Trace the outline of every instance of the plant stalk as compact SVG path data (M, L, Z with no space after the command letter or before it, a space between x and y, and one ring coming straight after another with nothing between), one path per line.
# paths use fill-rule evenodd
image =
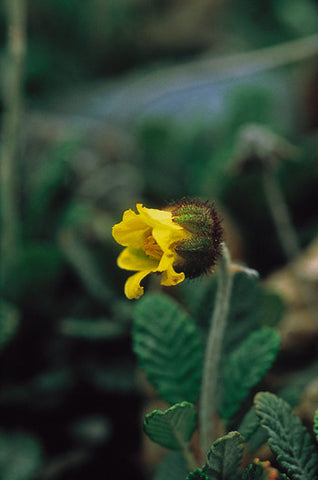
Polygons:
M297 235L290 216L288 207L283 195L281 189L274 172L270 171L263 171L263 177L264 189L266 198L281 246L287 260L291 262L291 268L301 296L304 303L313 314L318 323L318 305L316 291L310 283L304 281L300 274L298 267L293 260L300 255L301 251Z
M2 127L1 151L0 160L0 198L1 220L1 241L0 245L1 261L1 270L0 284L2 288L6 274L15 257L19 247L19 225L18 202L18 169L16 161L18 146L18 136L22 111L24 61L26 45L26 0L7 0L5 4L6 8L7 32L7 48L3 71L2 87L4 109Z
M203 372L200 406L200 419L199 417L201 444L203 454L206 454L215 438L215 428L214 417L217 411L219 396L219 374L222 352L224 335L229 309L230 298L231 294L233 277L230 271L230 254L224 242L222 248L222 252L219 258L218 284L214 308L211 320L211 324L207 342Z
M299 242L290 217L288 208L275 176L273 172L267 170L263 172L264 189L266 197L281 245L287 260L293 260L300 252Z

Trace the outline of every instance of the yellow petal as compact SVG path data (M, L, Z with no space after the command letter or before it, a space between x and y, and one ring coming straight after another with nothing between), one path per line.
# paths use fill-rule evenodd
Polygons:
M141 271L145 270L154 271L157 269L159 261L146 255L143 250L126 247L120 254L117 260L117 265L121 268L126 270L137 271Z
M144 289L140 284L140 283L144 277L148 275L153 270L145 270L138 272L128 278L125 284L125 286L124 290L125 294L128 299L136 299L140 298L143 294L144 293Z
M165 286L171 286L176 285L181 282L185 279L185 275L183 272L177 273L174 269L172 265L167 269L167 270L163 272L162 277L161 284Z
M162 250L165 252L172 248L174 243L179 242L187 238L188 234L184 228L178 225L176 225L179 229L174 229L170 227L162 226L158 226L154 227L152 233L153 237Z
M152 227L161 226L171 227L174 230L179 230L184 228L177 224L172 221L172 214L170 211L155 209L151 209L144 207L141 203L136 205L138 211L140 215L140 219Z
M170 251L167 252L163 254L158 266L157 269L158 272L164 272L164 271L169 269L173 264L176 258L176 254Z
M113 226L112 234L117 243L124 246L129 246L134 248L138 248L142 246L146 236L146 233L150 230L149 226L142 220L140 216L131 210L128 210L124 212L123 218L121 222Z

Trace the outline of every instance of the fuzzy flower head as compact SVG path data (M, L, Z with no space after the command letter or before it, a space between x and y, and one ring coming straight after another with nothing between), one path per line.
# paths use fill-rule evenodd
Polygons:
M144 290L140 283L148 274L158 272L161 276L161 284L165 286L177 285L186 278L194 278L210 270L215 264L220 251L222 238L222 230L219 218L214 207L198 200L189 200L171 205L162 210L145 208L142 204L137 204L137 213L131 210L125 211L121 222L113 226L112 232L114 239L121 245L125 247L118 258L117 263L120 268L136 272L125 282L125 294L128 299L137 299L142 295Z

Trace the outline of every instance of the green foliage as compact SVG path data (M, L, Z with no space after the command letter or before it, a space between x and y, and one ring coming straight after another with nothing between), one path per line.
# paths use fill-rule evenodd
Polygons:
M259 277L257 271L246 268L239 271L234 274L229 314L224 347L227 352L231 352L239 344L254 330L262 326L276 326L283 314L284 310L283 302L278 295L266 290L259 285ZM215 298L217 281L216 276L212 276L208 280L204 279L189 287L185 286L185 300L190 303L190 309L197 320L198 324L204 329L208 328Z
M231 351L247 337L250 333L252 331L257 328L260 323L259 314L259 306L261 298L261 294L258 282L259 277L258 272L252 269L248 269L238 272L234 275L227 330L225 340L225 346L227 351Z
M295 416L286 402L275 395L267 392L257 394L255 398L255 406L257 414L260 417L262 426L266 429L269 435L269 446L276 455L278 463L285 470L292 480L313 480L317 478L318 466L318 455L311 441L310 435L302 424L299 418Z
M283 316L286 310L286 306L281 296L276 292L262 288L261 293L260 304L258 309L260 321L260 324L265 326L272 327L276 327Z
M279 473L281 472L275 471L272 474L267 470L272 467L270 467L262 466L262 462L258 463L254 463L250 465L246 468L242 474L241 480L268 480L272 478L278 480L288 479L288 477L284 474Z
M146 415L144 423L144 429L147 435L155 442L161 445L174 450L182 449L184 445L188 443L194 431L196 424L197 414L194 405L187 402L182 402L171 407L165 411L155 410L149 414Z
M242 475L242 480L266 480L266 476L264 471L261 465L257 464L253 464L249 465L244 471Z
M258 428L260 424L259 419L256 413L254 408L251 408L245 415L238 429L238 430L243 437L245 442L248 441Z
M230 480L232 475L234 475L241 463L243 450L243 438L239 433L234 431L235 432L230 432L226 435L216 440L212 445L207 457L207 464L203 470L207 473L210 480Z
M104 319L95 320L91 319L84 319L66 318L61 321L60 326L60 331L65 335L79 338L90 339L96 339L94 340L103 339L103 340L110 339L114 339L122 336L126 329L123 325L118 322L116 322Z
M4 347L11 339L15 334L17 330L19 323L19 319L20 315L18 310L12 305L8 303L3 300L0 300L0 349L4 348Z
M314 417L314 421L313 430L316 437L317 443L318 441L318 408L315 412Z
M22 433L7 434L0 430L0 474L1 480L30 480L35 478L35 476L42 464L42 454L40 446L37 440L30 435Z
M255 270L249 269L245 269L234 273L229 315L228 320L228 326L226 334L226 346L229 350L249 333L251 329L255 329L258 325L257 312L257 307L259 303L260 294L258 284L258 274ZM199 324L204 328L208 328L215 298L217 284L217 280L216 276L212 276L206 282L204 278L195 290L191 284L191 293L186 291L187 296L190 302L190 307L197 319Z
M208 480L209 477L208 476L202 469L197 469L189 473L187 480Z
M184 456L181 452L171 452L165 456L160 463L156 471L154 476L154 480L185 480L186 476L187 476L188 470Z
M152 294L145 297L138 302L135 311L135 320L133 330L133 348L138 357L140 363L151 382L165 400L172 404L184 400L195 402L198 397L201 377L202 355L202 347L198 328L173 300L163 295Z
M220 410L221 417L228 420L239 408L250 392L253 387L258 384L268 370L272 365L277 355L280 344L280 337L278 332L274 330L264 328L258 330L245 339L235 351L231 353L225 365L224 371L223 394Z
M36 295L37 303L36 307L38 308L42 305L45 310L47 307L47 301L51 294L52 285L56 284L62 272L63 264L63 259L61 253L53 243L43 242L33 243L26 243L23 249L16 258L11 270L8 274L8 276L4 290L4 294L12 301L18 304L27 305L34 304L33 300Z
M30 182L28 194L25 206L25 231L28 236L51 234L59 220L59 214L61 210L61 196L65 200L67 180L70 174L70 162L79 148L79 138L74 139L69 139L54 146L45 156L42 160L39 167L34 169Z
M102 274L96 259L93 253L79 236L77 230L70 228L64 228L59 234L59 245L64 255L75 271L88 293L102 304L113 304L113 292Z

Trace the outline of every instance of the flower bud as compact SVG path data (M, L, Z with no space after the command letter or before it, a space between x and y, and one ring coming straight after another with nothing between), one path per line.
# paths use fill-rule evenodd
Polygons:
M183 227L188 233L188 237L175 245L175 250L180 257L174 266L176 271L181 271L185 273L186 278L194 278L208 272L216 264L217 258L221 250L221 245L223 238L223 231L220 219L214 206L199 200L186 200L173 206L172 211L172 220Z

